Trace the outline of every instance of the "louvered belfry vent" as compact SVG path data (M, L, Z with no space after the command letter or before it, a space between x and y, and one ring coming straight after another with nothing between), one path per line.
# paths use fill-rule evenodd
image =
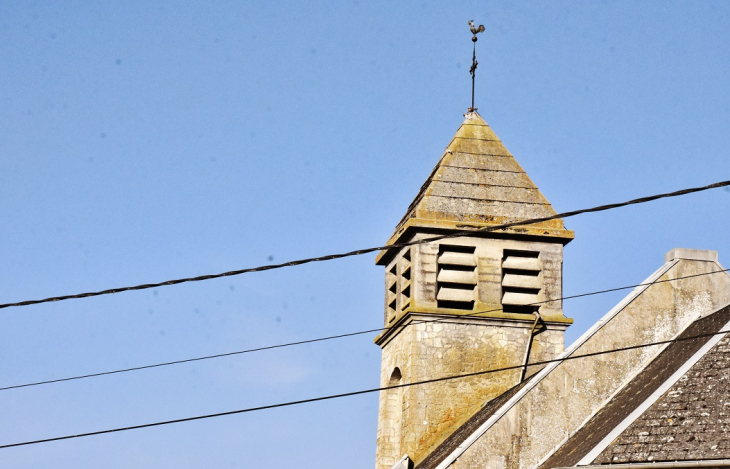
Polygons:
M407 309L411 304L411 272L412 268L411 253L411 248L407 248L392 264L386 273L386 298L385 323L387 324L395 320L399 313Z
M437 290L437 303L439 308L470 310L474 309L477 282L476 267L475 247L471 246L445 245L440 245L438 259Z
M399 310L401 311L406 309L411 303L411 251L409 247L405 252L399 263L399 273L400 293Z
M539 311L539 297L542 285L542 264L539 257L539 252L510 250L505 250L502 263L502 304L504 313L523 313L530 314Z
M385 322L387 323L395 318L397 305L397 294L398 286L397 282L398 278L397 273L397 263L394 263L392 267L386 271L386 297Z

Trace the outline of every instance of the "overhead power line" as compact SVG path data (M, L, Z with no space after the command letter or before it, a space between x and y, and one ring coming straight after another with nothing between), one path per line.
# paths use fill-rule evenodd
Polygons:
M162 282L115 288L100 291L58 296L35 300L29 300L11 303L0 304L0 309L82 298L98 296L130 291L142 290L183 283L200 281L288 267L361 255L373 252L429 243L435 241L467 235L497 231L516 226L522 226L589 213L604 211L631 205L641 204L664 198L675 197L721 187L730 186L730 180L719 182L704 186L686 189L644 197L623 202L604 205L562 213L551 216L531 219L472 230L466 230L403 243L360 249L344 253L327 255L318 257L301 259L278 264L272 264L220 273L164 281Z
M442 377L410 383L362 390L274 404L203 415L182 418L103 430L43 439L0 445L0 449L38 444L85 437L153 427L245 413L335 399L360 395L393 389L409 387L494 373L525 368L523 364L507 367ZM527 366L538 366L607 354L633 350L647 347L703 338L719 335L728 334L728 330L718 332L708 333L636 345L566 357L559 358L531 363Z
M231 356L257 352L274 349L307 344L360 335L376 332L383 332L391 329L404 328L412 325L428 323L447 323L450 318L438 318L431 320L416 320L404 325L389 326L299 341L265 346L243 350L152 364L75 376L35 382L1 387L0 391L64 382L149 369ZM669 279L652 282L619 287L597 291L561 297L556 299L542 301L531 303L524 306L536 306L547 303L590 296L657 284L730 271L730 269L725 269L712 272L695 274ZM496 309L479 311L464 315L460 315L461 318L468 317L477 317L482 314L502 311L501 307Z

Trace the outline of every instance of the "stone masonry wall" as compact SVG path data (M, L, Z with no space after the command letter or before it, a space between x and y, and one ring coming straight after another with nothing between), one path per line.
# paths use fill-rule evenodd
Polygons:
M466 318L450 318L444 322L418 323L419 320L434 320L433 315L413 315L415 323L401 331L383 349L381 385L387 387L396 366L402 374L401 383L409 383L485 370L521 365L530 333L531 323L489 321ZM405 454L417 462L484 404L519 382L520 370L511 370L502 372L390 390L381 393L378 438L377 469L388 469ZM530 356L532 361L543 360L557 356L564 349L563 328L548 330L536 335ZM400 409L393 409L393 398L399 401Z
M386 333L378 342L383 349L381 385L397 384L392 379L396 367L402 377L397 383L404 384L492 369L522 365L535 317L531 314L502 313L502 262L505 250L538 252L541 269L539 276L540 288L537 301L551 301L538 306L548 326L541 326L534 339L529 361L539 361L554 358L564 350L564 330L571 323L562 314L562 259L563 247L561 243L468 237L462 237L441 241L446 245L469 246L474 248L476 282L473 310L451 310L440 308L437 299L440 243L428 243L404 249L386 266L385 324L390 327L408 325L395 334ZM417 462L485 403L519 382L520 369L385 391L380 397L376 468L388 469L405 454ZM409 267L410 277L402 276ZM430 235L420 233L416 238ZM530 374L538 370L529 368Z

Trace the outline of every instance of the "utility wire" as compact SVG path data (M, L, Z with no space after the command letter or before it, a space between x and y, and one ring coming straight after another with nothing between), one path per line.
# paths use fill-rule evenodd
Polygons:
M383 327L305 340L224 353L178 360L96 373L36 382L0 387L0 391L57 383L89 378L135 371L205 360L257 352L279 348L307 344L377 332L384 332L391 329L404 328L412 325L428 323L448 323L450 318L439 318L431 320L415 320L407 324ZM567 296L556 299L531 303L524 306L536 306L547 303L590 296L645 286L708 275L730 271L730 269L725 269L712 272L695 274L664 280L660 280L650 283L638 284L579 294ZM477 317L481 314L502 311L501 307L489 310L485 310L459 316L459 318L470 317Z
M357 391L273 404L230 411L149 423L57 437L0 445L0 449L44 443L118 432L166 425L238 414L316 402L360 395L393 389L415 386L500 372L525 368L523 364L513 366L449 376L398 385L374 388ZM707 333L636 345L566 357L530 363L527 366L537 366L583 358L638 349L648 347L727 334L728 330L719 332Z
M30 300L11 303L0 304L0 309L82 298L91 297L130 291L141 290L185 283L239 275L246 273L258 272L296 266L314 262L319 262L366 254L373 252L399 248L427 243L462 236L497 231L516 226L528 225L562 218L566 218L585 213L590 213L604 211L626 206L644 203L664 198L680 196L688 194L726 186L730 186L730 180L699 187L691 188L639 198L620 203L616 203L562 213L551 216L531 219L487 227L474 230L464 230L414 241L361 249L348 252L317 257L301 259L278 264L272 264L214 274L170 280L162 282L115 288L99 291L52 297L36 300Z

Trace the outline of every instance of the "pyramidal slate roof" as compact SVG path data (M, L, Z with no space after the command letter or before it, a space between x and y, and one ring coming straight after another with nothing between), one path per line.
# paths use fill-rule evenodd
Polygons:
M528 219L556 215L555 210L500 140L478 113L470 112L447 147L443 155L402 218L388 243L395 243L409 227L417 227L468 230ZM502 230L506 233L543 236L563 239L566 244L574 237L573 232L565 229L562 218L522 227L520 226Z

